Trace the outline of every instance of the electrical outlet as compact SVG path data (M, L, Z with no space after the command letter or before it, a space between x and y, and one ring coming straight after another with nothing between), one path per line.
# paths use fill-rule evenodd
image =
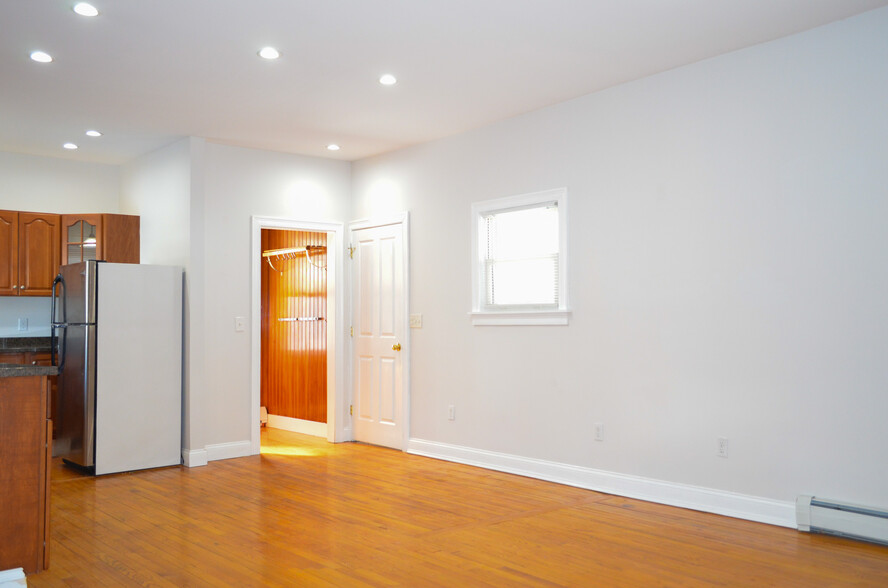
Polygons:
M19 318L18 321L18 331L28 331L28 318Z
M410 328L421 329L422 327L422 314L410 314L409 319L409 324Z
M235 332L241 332L245 331L246 320L245 317L235 317Z
M593 425L594 431L594 437L595 441L604 441L604 434L603 423L597 422Z
M448 420L452 420L451 421L455 420L455 409L454 405L449 405L448 410Z
M719 437L717 441L718 445L717 446L717 454L719 457L728 458L728 439L724 437Z

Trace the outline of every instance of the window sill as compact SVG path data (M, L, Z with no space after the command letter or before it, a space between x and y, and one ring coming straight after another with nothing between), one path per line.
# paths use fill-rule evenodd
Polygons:
M545 310L543 311L527 311L493 312L474 311L470 313L473 326L524 326L547 325L567 325L571 312L567 310Z

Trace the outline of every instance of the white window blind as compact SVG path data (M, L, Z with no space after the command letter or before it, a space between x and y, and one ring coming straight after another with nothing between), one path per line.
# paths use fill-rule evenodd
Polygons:
M546 308L557 308L559 300L559 239L557 202L529 208L487 214L484 218L486 237L486 256L484 260L486 288L486 306L505 308L523 307Z

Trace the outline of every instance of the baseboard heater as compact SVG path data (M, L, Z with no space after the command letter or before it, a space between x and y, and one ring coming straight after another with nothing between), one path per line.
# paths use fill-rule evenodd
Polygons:
M796 512L799 531L829 534L888 545L888 511L859 505L801 495L796 500Z

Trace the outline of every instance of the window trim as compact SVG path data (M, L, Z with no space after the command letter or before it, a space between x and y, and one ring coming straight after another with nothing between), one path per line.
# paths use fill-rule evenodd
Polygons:
M566 187L549 190L499 198L476 202L471 204L472 298L472 310L469 312L473 326L508 325L567 325L570 315L568 293L568 204ZM480 238L483 233L483 219L485 215L541 206L552 202L556 202L558 213L559 234L558 285L559 298L557 308L529 308L515 307L499 310L491 310L483 305L486 284L483 254L481 247Z

